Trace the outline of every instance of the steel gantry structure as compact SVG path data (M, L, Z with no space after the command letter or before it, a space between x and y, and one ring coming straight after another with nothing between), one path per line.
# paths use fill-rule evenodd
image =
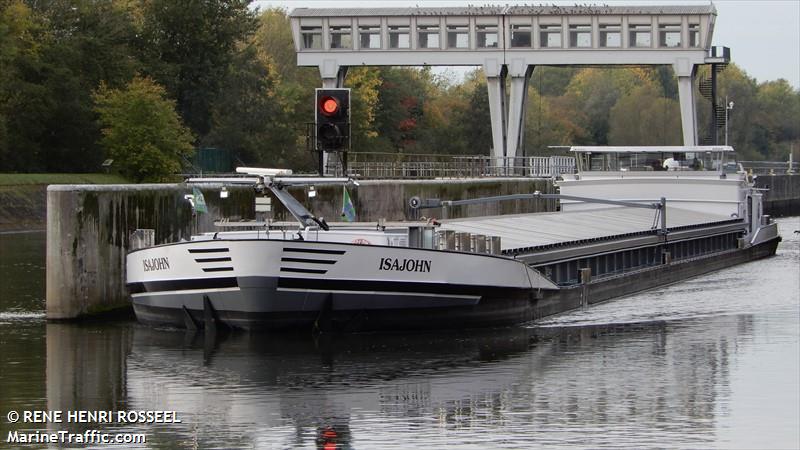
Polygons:
M699 65L728 63L729 52L720 52L721 56L711 46L716 13L715 7L711 4L686 6L495 6L388 8L296 8L290 14L298 66L318 66L324 87L342 87L349 66L482 66L487 79L493 145L491 156L498 157L516 157L523 141L527 85L536 66L592 66L671 65L677 77L684 145L698 145L694 81Z

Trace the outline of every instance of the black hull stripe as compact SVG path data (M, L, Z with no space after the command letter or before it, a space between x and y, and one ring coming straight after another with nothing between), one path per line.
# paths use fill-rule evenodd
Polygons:
M285 257L281 258L281 262L296 262L300 263L319 264L326 264L331 265L336 263L336 260L321 260L302 258L298 258Z
M225 277L223 278L208 278L192 279L172 280L131 283L127 285L128 289L131 293L154 292L159 292L183 290L192 290L205 289L239 287L236 277Z
M343 250L332 250L312 248L293 248L287 247L282 250L285 252L308 253L315 254L323 254L338 255L342 255L347 252Z
M199 263L220 262L226 262L231 261L231 257L219 257L215 258L196 258L195 261Z
M231 267L215 267L211 268L203 268L202 270L205 272L216 272L231 271L235 270Z
M230 248L205 248L201 249L188 249L189 254L190 253L215 253L228 252Z
M319 269L313 269L293 268L280 268L281 272L305 273L310 274L324 274L328 271L327 270Z

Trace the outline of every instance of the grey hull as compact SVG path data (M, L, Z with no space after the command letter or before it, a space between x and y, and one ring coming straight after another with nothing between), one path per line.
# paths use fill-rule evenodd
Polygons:
M152 293L140 293L133 296L133 306L139 320L148 324L179 327L204 326L205 319L210 313L218 325L235 328L267 330L304 330L316 329L342 332L486 327L512 325L555 314L632 293L680 281L709 272L773 255L780 239L776 238L745 249L727 251L596 280L586 284L552 291L523 289L482 288L474 286L449 286L446 292L423 292L419 286L408 286L413 292L397 292L405 286L387 286L395 290L376 291L373 285L367 285L369 289L359 290L358 281L327 283L323 280L308 280L309 285L302 289L303 280L294 279L292 285L283 287L281 278L251 277L238 280L238 286L222 290L205 289Z

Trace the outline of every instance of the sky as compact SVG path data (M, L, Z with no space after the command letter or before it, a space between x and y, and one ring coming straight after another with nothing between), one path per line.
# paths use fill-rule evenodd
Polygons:
M731 60L760 82L784 78L796 89L800 89L800 0L719 0L714 2L718 13L713 40L713 46L725 46L731 48ZM590 4L634 5L675 4L689 5L706 4L711 2L690 0L680 1L617 0L587 1L553 1L525 2L510 0L497 1L489 0L414 0L410 1L394 0L389 1L329 0L263 0L254 2L254 6L262 8L277 6L290 10L297 7L363 7L464 6L470 4L482 5L555 4L559 5Z

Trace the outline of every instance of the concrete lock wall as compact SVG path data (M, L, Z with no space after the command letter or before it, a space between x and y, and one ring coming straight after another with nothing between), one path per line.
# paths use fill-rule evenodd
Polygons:
M47 319L67 319L108 311L129 305L124 283L125 271L125 256L128 250L130 233L139 227L156 229L155 243L160 244L189 238L195 222L190 205L183 197L193 191L189 186L173 184L153 184L149 185L50 185L47 192L46 307ZM210 213L197 215L197 229L210 229L213 225L213 218L252 208L252 190L247 188L230 189L231 197L224 203L210 191L205 192Z
M764 195L764 209L766 213L777 216L795 215L800 214L800 174L776 174L774 175L758 175L755 180L756 187L761 188L768 189Z
M129 249L129 235L138 228L155 228L155 243L160 244L188 239L195 232L216 231L213 222L219 218L250 219L254 217L254 191L249 187L228 187L229 197L223 200L219 195L219 185L202 188L209 212L193 217L190 203L183 197L192 192L192 187L182 184L151 184L147 185L50 185L47 190L46 313L48 319L72 319L129 307L130 303L125 287L125 257ZM521 178L517 179L487 180L363 181L359 186L348 186L358 221L376 221L381 218L394 221L417 218L407 204L412 196L450 200L539 191L550 194L555 188L550 180ZM315 198L307 198L308 188L294 187L289 191L316 214L331 222L339 221L342 207L343 188L339 186L317 186ZM448 217L456 217L548 211L555 210L555 202L542 200L520 200L498 203L452 208ZM292 220L277 201L273 200L275 220ZM418 216L441 217L441 210L418 210Z
M356 220L367 222L376 221L382 218L390 221L413 220L420 217L442 218L441 208L412 211L408 204L410 198L416 196L422 199L454 200L540 191L544 193L554 193L555 188L551 180L545 179L517 178L503 179L443 180L377 180L359 181L360 185L347 187L356 211ZM553 200L543 200L520 200L463 206L450 208L447 217L452 218L548 211L554 211L557 203ZM306 193L309 188L293 188L290 192L318 216L322 216L329 222L341 221L343 186L316 186L317 196L308 200ZM276 208L276 219L283 220L282 208Z

